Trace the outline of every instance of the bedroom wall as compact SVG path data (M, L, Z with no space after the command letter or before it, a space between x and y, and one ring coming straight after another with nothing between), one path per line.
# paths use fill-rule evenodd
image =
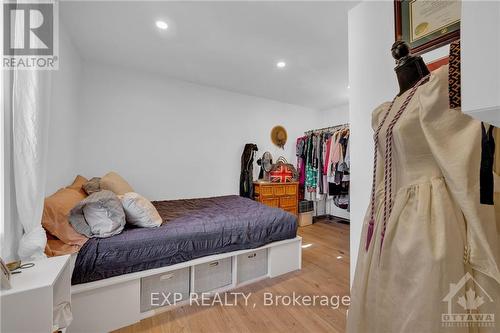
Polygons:
M321 111L320 114L321 123L325 125L322 127L333 126L341 124L349 123L349 105L348 103L340 105Z
M59 70L52 72L52 105L50 117L48 158L47 161L48 165L46 183L46 194L50 195L58 189L64 186L71 184L75 176L76 162L76 153L78 122L78 103L80 90L81 60L77 50L71 40L64 27L61 27L59 38Z
M364 216L369 203L372 178L373 152L373 131L371 127L371 113L374 108L386 101L391 100L398 90L393 70L394 64L390 51L394 38L394 21L393 2L376 2L366 1L353 8L349 13L348 23L349 43L349 89L351 133L351 209L350 240L351 272L351 282L354 275ZM365 56L368 49L370 56ZM373 29L376 25L377 29Z
M151 199L168 199L212 196L239 193L240 159L244 144L250 142L256 143L259 148L258 157L265 151L270 151L275 158L282 155L295 164L295 139L306 130L320 126L322 122L318 111L302 107L176 80L154 74L89 62L84 62L82 74L79 125L77 149L77 171L86 177L101 176L112 169L122 174L136 191ZM288 131L289 140L284 150L274 147L270 141L269 134L272 127L279 124L283 125Z

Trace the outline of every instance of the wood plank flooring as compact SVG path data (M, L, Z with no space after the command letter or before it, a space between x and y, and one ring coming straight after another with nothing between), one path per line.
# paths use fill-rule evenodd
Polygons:
M345 332L345 323L346 307L341 304L338 309L323 305L318 301L315 306L291 305L264 306L265 293L271 293L275 296L286 296L301 295L334 297L330 304L334 305L338 303L335 297L349 295L349 225L323 219L310 226L299 228L299 233L303 238L302 270L271 279L266 279L251 285L233 291L238 292L251 293L247 306L239 296L237 306L227 306L215 305L210 307L193 305L186 305L157 315L116 331L122 333L159 333L182 332L186 333L243 332L313 332ZM235 302L234 295L228 295L228 300Z

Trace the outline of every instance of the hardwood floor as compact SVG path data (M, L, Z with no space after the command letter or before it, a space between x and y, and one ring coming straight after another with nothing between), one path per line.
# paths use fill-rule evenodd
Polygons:
M334 221L320 220L310 226L299 228L299 233L303 238L303 253L302 270L271 279L266 279L251 285L240 288L231 292L251 293L246 306L243 297L238 296L238 306L219 305L209 306L186 305L143 320L137 324L114 331L122 333L152 332L156 333L187 332L239 332L345 332L345 324L346 306L340 304L338 310L331 307L338 303L335 297L349 295L349 226ZM318 297L316 306L294 305L264 306L265 293L271 293L275 296L290 296L294 294L304 296L325 295L334 300L327 306L319 302L326 299ZM228 293L228 300L235 304L235 296Z

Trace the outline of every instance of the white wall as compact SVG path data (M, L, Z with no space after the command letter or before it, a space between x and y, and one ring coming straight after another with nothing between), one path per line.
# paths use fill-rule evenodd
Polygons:
M373 151L373 131L371 127L371 113L374 108L386 101L390 101L397 92L397 82L393 69L395 65L390 52L391 46L394 41L394 21L393 2L387 1L383 2L364 2L353 8L349 13L349 65L351 142L351 217L350 240L351 272L351 282L354 275L364 216L369 203L372 177Z
M258 156L268 149L276 159L280 154L295 164L295 139L305 131L318 126L318 111L292 105L194 84L165 77L111 66L84 62L81 89L78 143L77 148L77 171L86 177L100 176L111 170L115 170L126 178L135 190L151 199L168 199L212 196L239 193L240 158L245 143L256 143L259 148ZM288 130L289 139L284 151L273 146L270 140L270 129L279 123Z
M59 70L52 72L52 106L50 115L49 144L47 163L46 194L50 195L58 189L65 186L70 185L75 176L76 162L76 149L78 130L78 102L80 89L81 61L77 51L64 27L61 26L59 38Z
M490 123L498 127L500 126L500 65L498 60L500 56L500 1L462 1L461 33L461 73L462 111L479 120Z
M342 124L349 123L349 104L348 103L340 105L324 110L320 111L320 121L321 123L319 127L333 126Z

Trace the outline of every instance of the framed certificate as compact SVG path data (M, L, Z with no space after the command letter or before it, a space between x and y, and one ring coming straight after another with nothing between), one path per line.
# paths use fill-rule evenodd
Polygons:
M413 54L421 54L449 43L460 38L461 0L395 0L395 30L396 40L402 40L408 43Z

